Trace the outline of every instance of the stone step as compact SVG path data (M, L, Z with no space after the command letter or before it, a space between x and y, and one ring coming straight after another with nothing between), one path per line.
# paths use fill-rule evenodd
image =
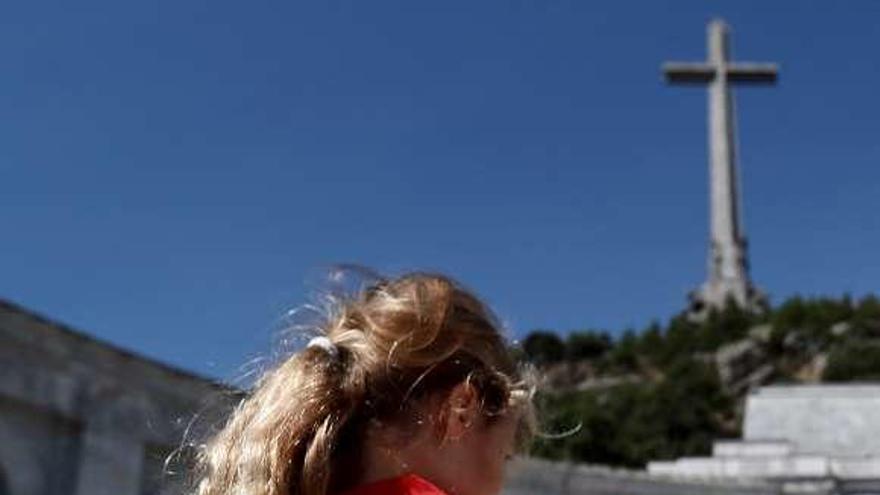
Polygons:
M770 440L766 441L716 441L713 445L713 456L716 457L783 457L793 454L793 448L790 442L782 440Z

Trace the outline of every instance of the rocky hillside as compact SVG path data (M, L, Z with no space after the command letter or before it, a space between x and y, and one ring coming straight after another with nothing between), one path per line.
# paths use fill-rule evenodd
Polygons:
M563 336L551 331L534 331L523 340L524 357L538 366L542 373L544 385L539 400L543 413L545 433L551 437L562 432L561 438L543 438L535 444L535 453L545 457L616 465L639 466L651 459L707 454L713 438L739 436L743 401L749 390L768 383L806 383L880 380L880 299L872 296L857 300L845 296L839 299L794 297L760 315L747 313L732 305L699 323L679 314L664 325L655 323L640 331L627 330L614 337L606 331L575 331Z

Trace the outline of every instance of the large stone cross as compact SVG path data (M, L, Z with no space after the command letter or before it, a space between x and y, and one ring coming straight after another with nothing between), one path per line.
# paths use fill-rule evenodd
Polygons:
M766 63L737 63L729 61L728 27L722 20L712 20L708 27L708 61L696 63L667 63L662 66L668 83L708 84L709 112L710 198L710 250L708 258L708 276L706 282L691 294L692 310L698 314L710 308L721 308L731 299L746 309L758 310L764 304L764 296L753 287L749 278L746 239L743 231L736 158L735 115L730 85L738 83L775 83L777 75L777 65Z

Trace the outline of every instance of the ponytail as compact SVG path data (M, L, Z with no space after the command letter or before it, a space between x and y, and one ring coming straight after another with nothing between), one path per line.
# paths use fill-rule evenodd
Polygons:
M524 385L493 316L477 298L444 277L435 275L413 274L375 285L354 298L341 301L315 329L321 337L263 376L249 395L235 409L224 427L199 450L195 495L323 495L340 492L359 477L361 445L368 426L373 421L389 422L405 420L410 404L469 379L475 384L484 401L487 416L501 414Z

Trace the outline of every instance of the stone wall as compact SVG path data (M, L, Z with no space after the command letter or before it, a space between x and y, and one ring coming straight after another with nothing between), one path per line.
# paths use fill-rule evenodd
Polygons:
M511 465L504 494L509 495L681 495L774 495L779 492L778 487L772 484L757 482L719 482L715 483L674 480L649 475L643 471L620 470L597 466L552 462L535 459L520 459Z
M864 385L805 386L782 386L764 387L748 398L744 426L744 440L769 440L784 439L792 443L796 451L803 454L819 454L829 456L880 456L880 421L876 420L880 406L880 385Z
M80 427L78 422L20 403L0 398L0 462L4 476L7 493L23 494L65 493L65 489L74 483L76 476L75 470L79 447Z
M237 397L237 393L203 378L95 340L83 334L11 304L0 301L0 415L0 475L10 495L157 495L158 485L148 479L156 470L155 452L169 452L179 445L195 414L201 414L200 424L209 425L218 421Z

